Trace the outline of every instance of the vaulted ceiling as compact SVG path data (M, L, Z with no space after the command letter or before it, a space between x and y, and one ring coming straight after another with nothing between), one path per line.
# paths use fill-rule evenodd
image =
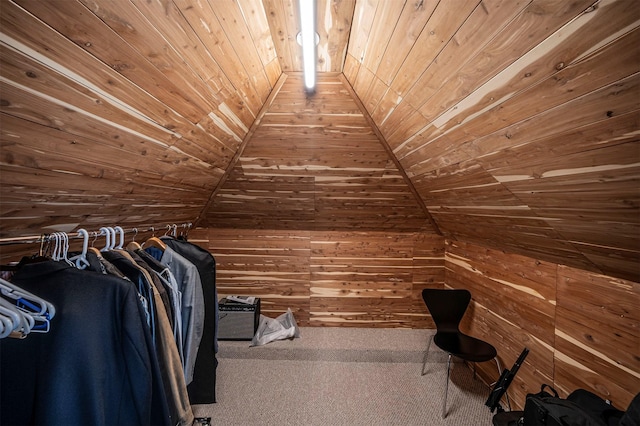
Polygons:
M297 0L62 0L58 1L0 0L0 184L0 237L119 224L123 226L197 221L200 226L262 229L363 230L428 232L640 282L640 10L634 0L408 0L317 0L319 86L313 95L302 90Z

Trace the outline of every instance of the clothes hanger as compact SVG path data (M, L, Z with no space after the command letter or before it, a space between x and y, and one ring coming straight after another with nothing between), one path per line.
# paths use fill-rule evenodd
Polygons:
M17 312L4 306L0 306L0 319L2 322L3 331L0 334L0 339L8 336L21 325L21 321L20 316Z
M89 266L89 263L86 256L88 249L88 240L89 236L88 232L84 229L80 229L76 232L83 237L83 245L81 254L73 257L70 260L75 262L75 265L77 268L82 270Z
M122 227L118 226L112 229L114 229L114 232L118 232L119 236L120 236L119 243L115 248L115 249L120 250L124 249L123 248L125 236L124 238L124 230Z
M84 229L78 229L78 233L83 236L83 246L81 256L80 258L76 260L76 266L80 269L85 269L89 264L86 255L87 255L88 245L89 233Z
M153 236L148 239L147 239L143 245L143 247L150 246L155 247L163 251L165 251L166 247L166 244L159 239L160 238L155 237L155 229L151 226L152 235Z
M59 260L59 255L58 257L60 241L59 236L59 235L56 231L49 236L50 241L53 241L54 245L51 256L52 260L57 261Z
M111 241L110 250L114 250L116 248L117 238L116 229L115 231L114 227L108 227L109 230L111 234Z
M67 247L68 249L68 244L65 240L66 233L60 232L55 232L50 236L55 240L55 245L52 257L53 261L64 261L70 264L72 263L66 258Z
M5 327L5 333L2 337L7 337L7 336L24 338L28 334L36 327L36 321L30 314L5 301L0 303L0 318L2 316Z
M12 330L13 325L8 318L5 318L0 312L0 339L4 338L10 335L13 330L13 328ZM9 322L9 324L6 323Z
M101 251L94 246L95 242L100 234L99 232L94 232L96 231L93 232L94 238L89 248L88 246L87 252L91 252L100 258L102 257Z
M63 255L63 260L68 264L71 266L76 267L75 263L71 261L68 257L69 245L69 237L67 233L62 231L61 235L62 239Z
M132 251L139 250L142 248L139 243L138 243L134 240L138 233L138 229L137 228L133 228L134 234L130 243L128 243L126 249Z
M165 251L167 247L165 243L163 241L156 237L149 237L151 238L147 239L144 245L146 248L146 246L150 246L155 247L163 251Z
M111 235L110 230L106 227L101 227L100 230L100 235L104 235L106 240L105 245L100 251L102 252L107 251L110 249L110 245Z
M50 329L50 320L56 315L55 307L47 301L5 280L0 279L0 292L4 297L0 297L0 313L4 313L13 312L14 327L12 331L17 331L20 333L11 337L23 337L32 332L47 333ZM10 298L13 302L9 301Z
M15 324L15 328L11 331L16 331L20 332L24 337L31 332L31 330L35 324L35 320L27 313L21 310L17 307L5 299L0 297L0 306L1 306L10 311L12 311L18 315L17 325Z
M55 309L52 304L41 298L19 287L12 283L0 278L0 294L4 297L0 300L5 300L10 299L14 302L13 305L31 313L38 315L44 315L48 313L50 319L55 315Z

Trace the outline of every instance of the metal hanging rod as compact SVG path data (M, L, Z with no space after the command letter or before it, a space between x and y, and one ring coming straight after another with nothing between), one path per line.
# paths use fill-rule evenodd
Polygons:
M18 237L0 238L0 246L15 244L36 244L48 242L53 239L52 233L48 234ZM164 230L166 231L165 235L170 232L173 233L177 232L178 228L184 229L188 232L192 225L192 222L179 224L169 224L157 227L151 226L145 229L139 228L122 229L125 234L135 233L136 234L144 232L158 232ZM70 233L65 233L69 239L75 239L84 238L84 236L77 232L72 232ZM88 231L89 236L94 237L94 238L105 234L100 230L98 231Z

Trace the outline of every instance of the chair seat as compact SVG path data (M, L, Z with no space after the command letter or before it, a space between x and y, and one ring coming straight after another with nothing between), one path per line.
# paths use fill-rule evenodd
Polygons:
M490 344L486 342L470 336L460 333L437 332L434 338L434 343L441 349L459 358L472 362L483 362L491 360L496 357L497 353L496 349Z

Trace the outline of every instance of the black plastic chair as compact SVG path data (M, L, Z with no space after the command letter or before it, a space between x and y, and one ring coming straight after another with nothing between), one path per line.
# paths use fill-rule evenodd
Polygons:
M442 414L442 418L446 417L446 410L451 358L454 356L466 361L475 363L489 361L495 358L499 375L501 370L497 357L497 351L492 345L484 341L465 334L460 331L459 325L466 311L471 299L471 293L465 289L424 289L421 295L436 325L436 333L429 340L422 367L422 375L426 374L424 368L426 364L428 353L432 340L441 349L448 353L447 375Z

